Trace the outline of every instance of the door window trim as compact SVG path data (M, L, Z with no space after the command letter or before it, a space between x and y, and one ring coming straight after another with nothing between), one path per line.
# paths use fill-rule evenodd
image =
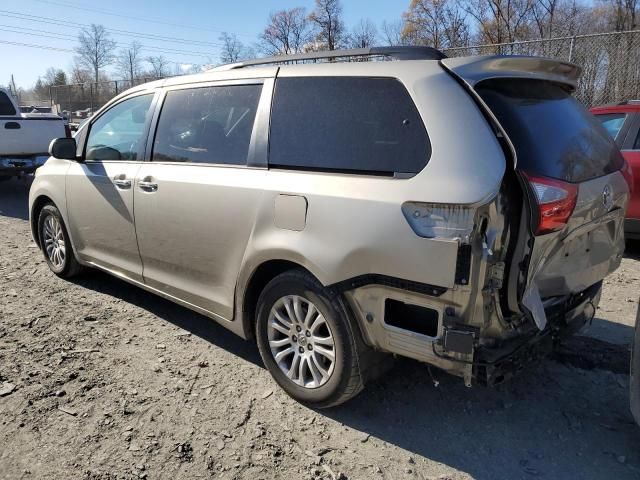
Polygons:
M92 117L82 134L82 142L81 159L82 163L143 163L146 159L146 153L150 128L152 123L152 119L155 115L159 98L161 93L159 89L152 89L148 90L144 90L130 94L117 100L116 102L109 104L107 108L99 112L99 114ZM148 115L143 128L143 135L141 139L141 144L144 148L137 160L98 160L86 159L86 150L89 137L94 124L98 120L104 115L123 102L144 95L153 95L149 108L150 115Z
M144 160L154 164L163 165L177 165L222 168L251 169L267 169L269 124L271 112L271 102L275 85L275 77L266 77L264 78L256 78L212 81L180 84L161 88L151 122L145 150ZM236 164L205 163L189 162L153 161L153 148L162 111L168 93L174 91L213 87L236 86L248 86L250 85L262 85L249 146L246 164L242 165Z

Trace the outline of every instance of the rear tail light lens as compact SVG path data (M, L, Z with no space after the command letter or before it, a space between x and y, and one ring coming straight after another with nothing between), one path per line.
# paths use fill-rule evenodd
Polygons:
M524 174L535 196L538 213L538 218L537 227L535 233L539 235L545 234L560 230L565 227L574 210L576 204L578 193L578 186L574 184L554 179Z
M634 189L634 175L632 170L630 164L625 160L622 168L621 171L628 185L629 191L631 193L633 193Z
M71 138L72 137L71 130L68 124L66 125L64 125L65 131L65 135L67 138Z

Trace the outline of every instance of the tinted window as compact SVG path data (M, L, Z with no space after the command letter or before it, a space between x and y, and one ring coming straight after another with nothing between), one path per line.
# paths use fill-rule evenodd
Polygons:
M154 94L149 94L130 98L119 103L102 114L90 127L86 150L86 158L90 160L137 160L145 138L145 126L151 103Z
M598 120L559 85L539 80L507 79L495 79L480 83L476 89L502 124L514 145L517 153L518 168L531 173L573 182L580 182L614 172L620 169L623 163L622 157L612 138Z
M0 115L15 115L16 111L13 104L9 98L4 92L0 92Z
M639 130L635 141L633 149L636 150L640 150L640 130Z
M430 146L424 126L415 106L402 84L396 79L336 77L315 77L311 78L284 78L277 80L271 122L269 162L271 166L331 170L375 172L389 174L396 172L417 173L426 165L430 154Z
M613 139L615 139L623 125L627 114L621 113L613 113L611 114L597 114L596 117L607 131Z
M208 163L246 165L252 131L262 85L235 86L205 87L172 91L168 92L160 116L155 139L153 155L153 161Z

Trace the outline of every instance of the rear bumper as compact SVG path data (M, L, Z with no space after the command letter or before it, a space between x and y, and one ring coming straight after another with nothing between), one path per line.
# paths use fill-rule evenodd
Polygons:
M567 300L545 308L548 321L547 327L542 331L523 339L516 339L509 345L500 349L485 349L479 350L474 363L474 378L477 383L484 385L496 385L510 378L533 363L537 362L551 354L554 344L558 341L577 332L590 322L594 315L599 302L603 283L599 282L581 293Z
M626 218L624 223L625 239L640 240L640 219Z
M0 158L0 177L17 176L24 174L29 174L35 172L35 170L46 162L48 156L43 155L39 156L22 157L12 158Z

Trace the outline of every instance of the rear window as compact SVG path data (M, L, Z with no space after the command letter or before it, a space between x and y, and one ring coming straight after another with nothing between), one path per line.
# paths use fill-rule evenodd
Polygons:
M424 168L430 155L430 145L423 123L413 102L403 85L395 79L382 78L328 77L284 78L277 79L271 122L269 164L274 167L392 175L396 173L415 174Z
M613 139L616 139L623 125L626 118L626 114L622 113L612 113L608 114L597 114L595 115L605 129Z
M4 92L0 92L0 115L15 115L16 111L11 101L8 97Z
M481 83L475 88L498 119L513 143L517 154L518 168L532 174L554 178L570 182L581 182L617 171L623 166L623 159L611 136L598 120L565 90L561 86L547 81L518 79L493 79Z

